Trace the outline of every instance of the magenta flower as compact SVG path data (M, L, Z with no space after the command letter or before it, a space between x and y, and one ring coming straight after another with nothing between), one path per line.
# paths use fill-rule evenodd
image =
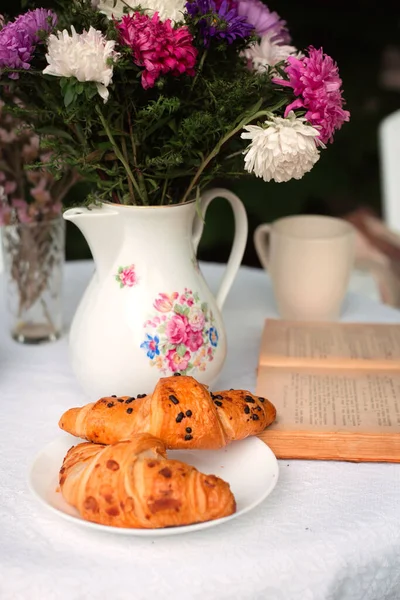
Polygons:
M7 24L0 30L0 73L2 69L29 70L36 46L42 41L43 36L51 32L54 28L57 22L57 16L53 11L44 9L35 9L17 17L14 21ZM18 79L20 75L16 72L10 72L9 78L14 79Z
M131 15L125 15L120 23L116 25L120 33L121 44L131 47L134 63L144 68L142 75L142 85L144 89L153 87L157 79L162 75L170 73L174 76L185 74L193 77L195 73L194 68L197 56L197 51L193 45L193 38L186 26L179 27L174 30L169 19L161 23L157 12L151 17L136 12Z
M177 345L186 343L187 336L188 322L187 318L183 315L175 314L170 321L166 324L166 334L168 341L172 344Z
M320 133L319 139L323 144L333 141L333 135L335 131L340 129L344 122L349 121L350 115L349 111L343 109L344 101L341 88L342 82L339 74L337 65L330 56L324 54L322 49L317 50L311 46L308 51L309 55L299 58L290 55L287 59L288 65L285 70L289 80L275 78L273 82L292 88L296 99L286 107L285 117L294 109L302 108L306 110L305 117L309 123L319 129Z
M168 365L172 372L184 371L188 366L191 355L190 351L186 351L184 355L180 356L175 349L172 349L167 352L166 357Z

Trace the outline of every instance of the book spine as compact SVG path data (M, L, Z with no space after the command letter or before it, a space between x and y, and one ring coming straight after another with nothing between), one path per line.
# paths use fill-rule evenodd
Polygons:
M400 361L394 360L344 359L323 359L287 357L285 358L277 356L269 356L268 359L262 359L261 367L271 368L302 369L302 368L313 369L326 369L333 370L337 369L354 370L395 371L400 369Z
M375 434L340 432L327 432L281 431L268 429L258 436L271 448L278 459L329 460L360 462L383 462L400 463L400 433L384 434Z

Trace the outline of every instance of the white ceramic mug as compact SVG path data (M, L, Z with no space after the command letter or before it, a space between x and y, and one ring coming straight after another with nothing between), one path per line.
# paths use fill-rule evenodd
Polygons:
M255 247L262 266L267 270L271 278L275 298L280 316L285 319L330 321L339 318L342 303L347 290L349 280L354 261L354 230L351 224L344 220L331 217L312 215L299 215L280 219L271 224L261 224L254 233Z

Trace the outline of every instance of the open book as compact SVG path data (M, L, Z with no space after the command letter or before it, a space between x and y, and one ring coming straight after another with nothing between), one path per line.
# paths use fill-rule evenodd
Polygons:
M271 447L278 458L291 458L335 460L400 462L400 324L310 323L276 320L266 320L260 351L257 386L257 394L266 397L277 407L277 421L259 436Z

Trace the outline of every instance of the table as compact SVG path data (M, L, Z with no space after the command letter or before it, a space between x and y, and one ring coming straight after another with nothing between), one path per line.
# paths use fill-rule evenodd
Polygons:
M229 523L196 533L155 539L126 538L92 531L72 525L47 511L31 496L26 484L27 470L36 452L60 434L56 423L63 411L73 405L83 404L85 399L74 378L69 365L66 339L39 347L24 347L12 341L1 326L0 339L0 430L2 443L0 449L0 600L13 600L181 600L400 600L400 464L358 464L311 461L280 461L280 479L273 493L255 510ZM229 347L227 362L219 382L220 387L254 388L258 349L263 321L267 316L276 316L269 281L262 271L242 267L224 308ZM349 294L344 305L343 320L399 322L400 313L356 294ZM65 302L66 324L70 320L93 269L90 261L66 265ZM222 273L221 265L201 265L212 289L216 289ZM1 304L1 324L6 314Z

